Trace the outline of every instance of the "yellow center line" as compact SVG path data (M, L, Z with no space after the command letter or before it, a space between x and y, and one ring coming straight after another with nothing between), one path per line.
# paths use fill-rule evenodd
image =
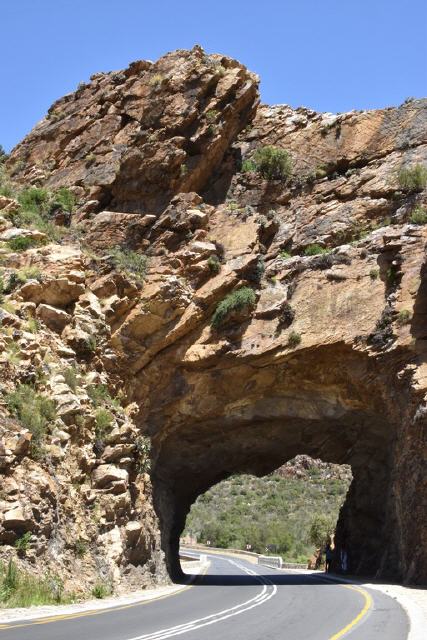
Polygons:
M340 586L356 591L362 595L364 599L364 606L355 618L343 628L334 635L327 640L337 640L341 638L351 630L364 618L373 605L373 601L371 596L366 590L354 585L341 585Z
M0 631L5 630L10 630L37 625L47 624L59 621L99 615L116 611L120 611L134 607L146 605L159 600L181 594L194 586L194 584L191 584L175 592L162 595L146 600L128 604L128 605L117 606L96 610L92 610L85 612L79 612L67 614L60 614L49 617L36 619L25 623L13 624L14 623L0 625ZM207 571L208 567L206 567L199 575L204 575Z

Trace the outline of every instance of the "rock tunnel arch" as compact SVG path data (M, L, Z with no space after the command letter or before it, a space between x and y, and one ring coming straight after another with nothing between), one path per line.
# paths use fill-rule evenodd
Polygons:
M174 372L167 387L160 392L157 409L151 413L148 422L153 440L153 459L152 476L155 507L160 520L163 548L169 573L175 579L182 577L178 556L180 535L184 528L186 516L193 502L211 486L235 473L246 473L261 476L271 472L298 454L305 454L329 462L352 465L353 480L338 521L336 539L338 546L344 541L349 551L351 572L366 575L407 576L407 559L399 541L402 516L396 496L396 464L397 426L402 417L399 405L402 400L401 394L390 394L388 375L393 376L391 368L378 373L378 365L365 355L342 343L299 352L276 360L271 356L239 363L230 359L202 371L196 368L179 369Z

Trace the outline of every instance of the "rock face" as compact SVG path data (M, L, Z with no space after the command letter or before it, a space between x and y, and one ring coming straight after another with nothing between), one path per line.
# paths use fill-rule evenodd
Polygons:
M200 493L235 472L267 474L301 453L331 463L352 465L353 481L338 523L336 542L349 550L350 571L423 583L427 580L426 406L426 225L411 223L413 210L427 205L425 183L412 190L398 181L401 167L427 166L427 100L411 101L397 108L333 115L282 106L258 106L256 77L235 61L219 56L207 56L198 46L190 52L178 51L153 63L136 62L124 72L94 75L92 82L54 104L48 115L12 153L7 165L16 183L72 187L79 201L71 226L80 229L81 245L106 254L116 244L148 255L148 271L143 286L115 270L107 255L95 261L89 252L79 266L78 247L71 250L66 260L32 249L32 261L43 260L49 275L43 292L30 282L14 295L19 304L35 303L42 319L47 305L57 307L70 317L59 339L54 330L57 354L74 353L90 375L101 375L136 408L133 431L151 437L151 482L169 573L179 575L178 542L189 507ZM158 552L150 493L128 449L137 439L120 434L127 422L114 429L102 454L96 452L94 426L85 429L82 444L62 436L61 447L71 448L70 463L79 465L78 480L98 497L105 496L99 534L112 567L146 562ZM267 180L249 162L257 149L269 145L289 151L293 170L288 179ZM254 291L253 303L234 310L223 324L211 326L212 314L228 294L244 288ZM12 493L5 512L17 530L25 529L27 514ZM27 464L0 452L7 478L13 478ZM84 283L67 278L67 270L85 271ZM50 478L49 468L41 466L43 477ZM4 525L4 542L13 539ZM137 503L132 503L135 486L139 490ZM138 561L131 555L142 549Z

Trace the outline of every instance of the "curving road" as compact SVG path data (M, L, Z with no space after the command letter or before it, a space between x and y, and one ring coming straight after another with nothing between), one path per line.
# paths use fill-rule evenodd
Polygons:
M395 600L379 592L352 585L331 583L320 574L299 574L271 569L254 565L247 561L230 557L211 554L211 565L206 575L197 577L192 586L176 594L162 599L79 615L69 617L0 625L0 640L161 640L178 637L190 640L310 640L337 640L344 637L350 640L407 640L409 626L405 613Z

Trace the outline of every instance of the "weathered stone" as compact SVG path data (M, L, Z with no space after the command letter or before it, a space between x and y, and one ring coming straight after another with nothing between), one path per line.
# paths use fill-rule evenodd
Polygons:
M36 314L39 319L51 329L57 333L61 333L65 326L70 323L72 318L69 314L62 310L46 304L41 303L37 308Z
M42 281L42 283L34 280L29 281L20 288L19 292L24 300L29 300L38 304L42 303L56 307L66 307L77 300L85 291L84 285L71 281L64 277Z
M94 471L92 475L92 479L95 487L99 489L105 488L115 482L126 483L128 482L128 472L115 466L111 464L102 464L97 467Z

